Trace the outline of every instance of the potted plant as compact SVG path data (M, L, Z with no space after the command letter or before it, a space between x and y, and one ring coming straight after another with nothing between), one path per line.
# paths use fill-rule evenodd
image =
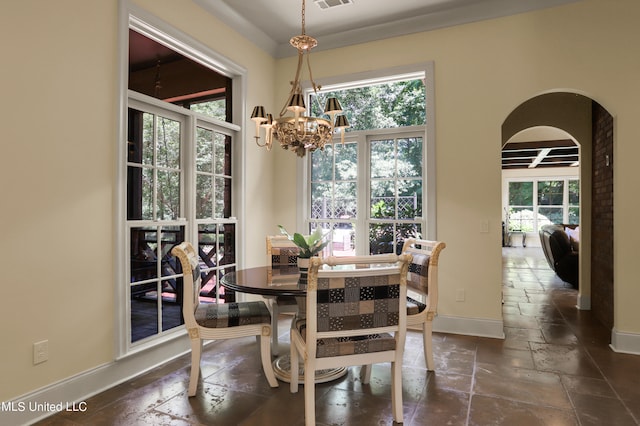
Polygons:
M278 225L281 234L285 235L299 248L298 261L298 266L301 276L299 283L306 284L308 268L309 268L309 259L314 256L316 256L329 244L329 240L325 238L329 233L322 234L322 229L318 226L311 235L305 236L299 233L289 234L285 228L281 225Z

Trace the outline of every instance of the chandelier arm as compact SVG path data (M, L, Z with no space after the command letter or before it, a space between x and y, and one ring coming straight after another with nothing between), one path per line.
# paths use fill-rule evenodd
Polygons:
M289 100L290 97L296 93L300 86L299 82L302 65L303 59L303 52L300 50L298 50L298 62L294 79L291 83L292 86L288 98L285 102L280 112L279 117L283 117L286 112Z
M310 64L310 51L309 49L306 56L308 69L310 81L315 94L317 95L317 91L322 87L316 85L312 75L312 70Z

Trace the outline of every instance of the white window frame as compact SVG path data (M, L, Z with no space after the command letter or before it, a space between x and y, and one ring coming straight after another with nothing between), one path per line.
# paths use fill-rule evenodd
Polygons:
M114 193L114 264L115 353L116 359L123 358L164 343L184 334L184 329L155 338L140 344L130 344L130 318L127 305L128 286L127 271L128 260L126 256L129 238L127 234L126 207L127 175L126 166L127 114L129 94L128 87L128 33L131 28L148 37L217 72L232 79L232 89L234 97L232 116L234 123L226 123L221 121L217 124L234 132L234 138L237 142L233 150L232 169L234 174L232 208L233 221L237 216L236 227L236 239L239 250L236 254L236 263L240 268L244 262L244 253L241 248L244 247L245 200L244 196L245 144L241 143L245 138L245 131L241 126L246 120L246 88L247 70L214 51L210 48L134 4L131 0L119 0L119 32L118 49L119 55L118 86L117 135L115 165L116 185L117 189ZM190 177L183 183L186 197L194 184L189 182ZM197 230L196 222L192 221L192 229ZM188 127L195 129L195 122ZM164 108L169 105L162 102ZM183 155L191 155L190 151Z
M436 163L435 114L434 63L430 61L425 63L384 69L335 77L330 79L318 80L323 92L348 89L369 84L380 84L413 79L423 79L425 86L426 125L378 130L374 132L370 131L358 131L345 133L345 141L357 141L359 146L358 161L358 189L364 188L369 174L368 154L362 148L368 145L368 137L382 135L397 135L407 133L423 132L423 210L420 222L423 238L436 240L437 221L436 212ZM297 229L309 229L308 213L310 208L310 156L304 161L298 162L297 171L297 197L301 204L297 219ZM358 195L359 212L356 224L357 229L364 229L370 215L363 212L362 207L368 208L367 200L370 194L359 190ZM368 248L368 233L357 232L356 237L357 254L363 254ZM305 95L309 104L308 98L312 91L311 87L304 87ZM334 141L340 142L337 137Z

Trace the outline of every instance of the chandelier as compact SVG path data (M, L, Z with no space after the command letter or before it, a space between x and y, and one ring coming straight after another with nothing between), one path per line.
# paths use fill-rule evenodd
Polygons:
M309 74L309 79L315 94L321 89L313 80L309 58L311 49L317 45L317 40L305 34L305 0L302 0L302 30L300 35L291 38L290 43L298 51L298 59L295 77L291 83L292 87L287 100L281 110L278 118L274 119L272 114L266 114L263 106L255 106L252 113L251 118L256 124L256 133L255 137L257 145L271 150L274 137L283 149L293 151L300 157L304 157L307 152L312 152L318 149L323 150L326 143L331 141L335 130L341 133L342 143L344 143L344 131L349 125L346 116L341 114L342 108L337 98L333 97L328 98L325 105L324 112L330 119L302 115L306 110L304 99L300 82L302 68L305 56ZM265 129L264 141L260 142L260 127ZM287 114L292 112L293 116Z

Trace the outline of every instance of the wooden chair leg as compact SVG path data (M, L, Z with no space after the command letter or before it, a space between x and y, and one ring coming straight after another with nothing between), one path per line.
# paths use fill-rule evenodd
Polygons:
M391 374L392 382L392 409L393 413L394 421L398 423L403 423L403 415L402 392L402 377L401 372L402 366L402 362L395 361L397 362L392 362L391 368L392 368Z
M305 426L316 426L315 407L315 366L305 362L304 365L304 388L305 410Z
M299 362L298 351L292 339L290 347L290 363L291 367L290 372L291 370L290 377L290 393L297 393L299 388L299 371L298 364Z
M361 379L363 384L369 384L370 382L371 373L372 369L372 364L368 364L361 367Z
M435 371L435 365L433 357L432 346L432 324L429 320L423 324L423 339L424 353L426 362L427 370L431 371Z
M271 341L270 336L273 332L272 329L270 333L266 336L264 332L259 338L260 342L260 347L261 359L264 373L270 386L273 387L278 387L279 385L274 373L273 367L271 361L271 356L270 345Z
M191 368L188 392L189 397L195 396L198 384L200 371L200 363L202 348L202 340L198 338L196 339L191 339Z

